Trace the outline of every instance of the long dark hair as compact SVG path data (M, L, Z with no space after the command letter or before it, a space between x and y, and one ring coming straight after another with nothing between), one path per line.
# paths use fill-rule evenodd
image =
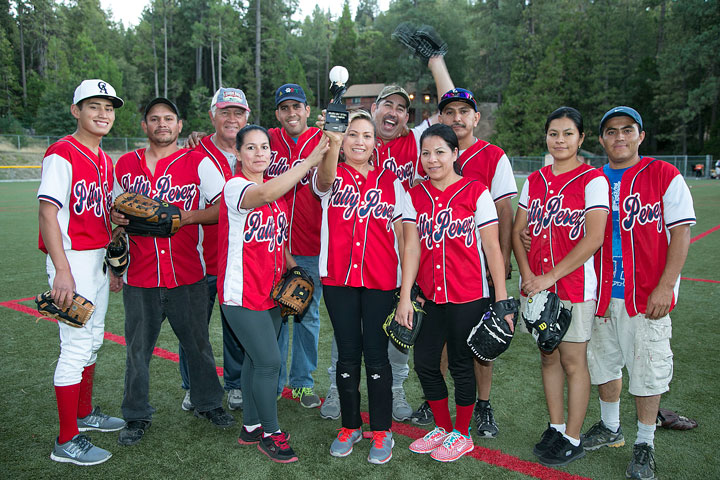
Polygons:
M457 149L459 153L459 142L457 136L451 127L440 123L432 125L423 132L420 139L420 145L422 151L422 145L425 139L431 137L440 137L448 146L453 151ZM463 175L457 161L453 165L453 170L459 175Z
M545 133L547 134L550 124L553 120L561 118L567 118L571 120L575 125L581 135L584 133L584 128L583 119L581 113L575 108L566 106L562 106L551 113L547 118L545 125Z

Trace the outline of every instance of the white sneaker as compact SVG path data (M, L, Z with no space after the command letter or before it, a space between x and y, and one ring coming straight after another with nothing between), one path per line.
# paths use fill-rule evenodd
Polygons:
M227 404L229 409L232 410L243 409L243 400L242 391L239 389L230 389L228 392Z
M190 396L190 390L185 391L185 395L181 405L181 408L185 411L190 411L194 410L194 406L191 401Z

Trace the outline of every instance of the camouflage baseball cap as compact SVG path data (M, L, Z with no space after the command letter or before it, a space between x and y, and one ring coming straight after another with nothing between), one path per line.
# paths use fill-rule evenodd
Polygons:
M406 103L406 107L410 107L410 98L406 90L401 87L397 85L388 85L382 89L375 102L377 104L382 100L392 95L396 94L401 96L405 99Z

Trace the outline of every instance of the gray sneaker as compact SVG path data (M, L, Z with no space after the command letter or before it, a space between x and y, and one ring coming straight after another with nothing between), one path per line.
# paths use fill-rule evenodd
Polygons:
M56 439L54 447L50 457L53 461L64 463L71 463L83 466L97 465L106 461L113 455L110 452L95 446L91 443L89 437L85 435L78 434L69 441L62 444L58 444Z
M363 438L362 429L351 429L342 427L337 437L332 443L330 449L330 455L337 457L346 457L352 452L354 444L358 443Z
M321 405L321 402L319 396L315 394L312 387L300 387L292 389L292 399L299 399L301 406L308 408L315 408Z
M585 434L581 436L582 444L585 450L588 451L596 450L604 446L613 447L619 447L624 446L625 442L621 426L619 427L617 432L613 432L605 426L601 419L589 429Z
M392 387L392 394L393 398L392 405L392 416L395 421L404 421L410 419L413 413L413 409L406 400L405 393L403 387Z
M392 437L392 432L388 431L372 431L373 436L371 442L372 442L368 458L368 462L375 464L383 464L388 462L392 457L392 449L394 445L394 441Z
M227 404L229 409L232 410L243 409L243 402L242 391L239 389L230 389L228 392Z
M331 387L327 394L325 399L320 408L320 415L322 418L335 420L341 417L341 413L339 395L338 391L336 387Z
M633 457L626 470L626 478L634 479L653 480L657 478L655 474L656 468L654 456L654 448L646 443L642 443L633 445Z
M100 408L97 405L87 417L77 419L77 424L79 432L92 431L109 432L121 430L125 425L125 421L116 417L112 417L101 412Z
M185 391L185 395L181 405L182 410L186 411L190 411L194 410L194 406L190 398L190 390Z

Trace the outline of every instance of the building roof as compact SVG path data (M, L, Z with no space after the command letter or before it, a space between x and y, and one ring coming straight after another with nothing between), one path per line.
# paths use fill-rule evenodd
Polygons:
M380 93L385 86L385 84L381 83L375 83L371 84L357 84L349 86L343 97L347 98L360 97L372 97L376 98Z

